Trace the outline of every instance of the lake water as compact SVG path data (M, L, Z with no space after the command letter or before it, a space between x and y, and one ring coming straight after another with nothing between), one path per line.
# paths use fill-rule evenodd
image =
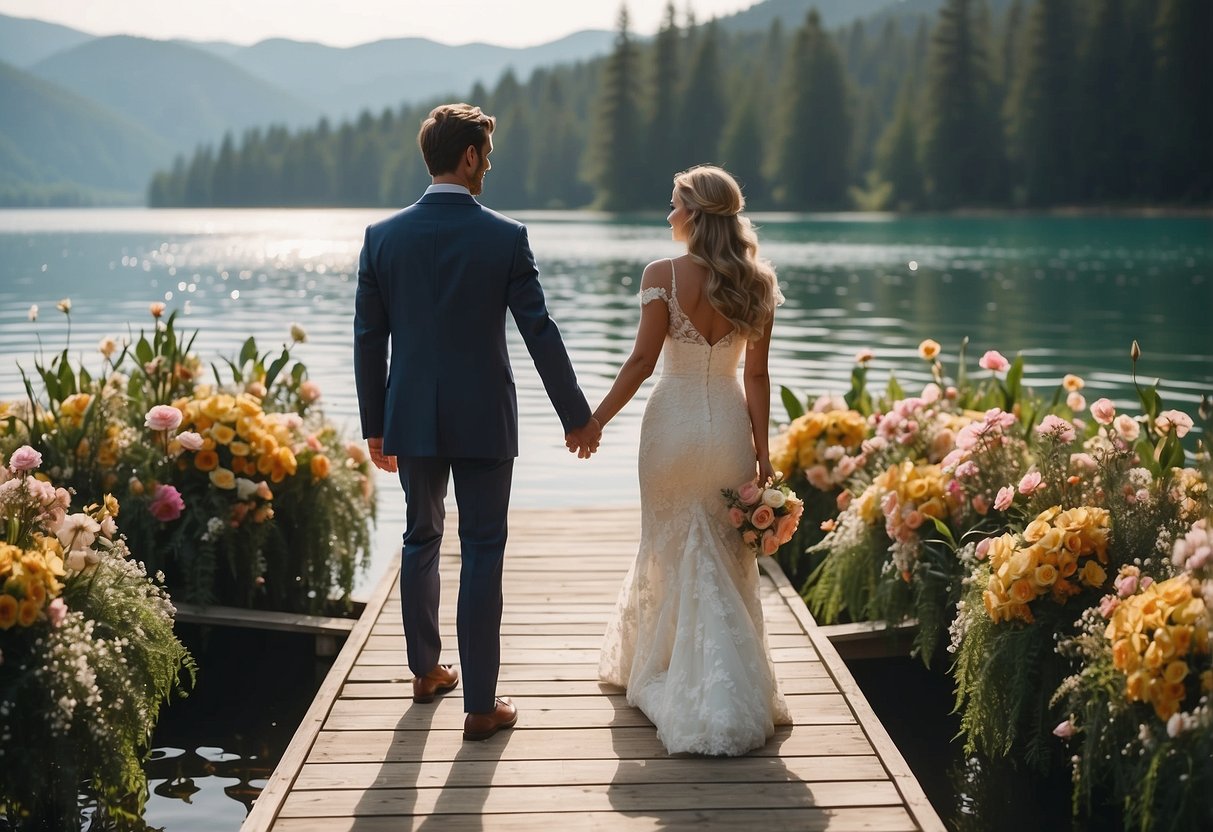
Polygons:
M764 254L776 263L787 301L778 314L772 349L773 415L780 416L778 383L812 394L845 392L857 350L874 350L870 378L881 385L891 370L910 392L930 380L915 348L928 336L941 342L950 371L962 337L970 337L970 371L987 348L1027 357L1027 384L1050 390L1070 371L1086 378L1088 400L1104 395L1125 406L1135 406L1128 353L1135 338L1144 350L1139 370L1148 382L1158 377L1166 404L1194 412L1202 393L1213 392L1213 222L1206 218L930 217L757 215ZM303 324L310 338L297 352L322 386L326 411L353 433L358 425L351 367L351 324L356 263L364 226L386 212L354 210L0 210L0 399L20 396L19 362L28 368L40 346L49 352L62 350L68 329L54 302L71 297L71 353L98 368L97 341L149 325L148 302L164 299L200 332L195 348L204 358L233 353L250 334L266 349L287 339L291 322ZM646 262L679 254L661 217L612 218L588 213L531 213L517 215L527 222L553 316L560 325L591 405L603 396L628 352L640 313L635 294ZM635 466L640 418L651 381L606 431L599 455L586 463L571 456L520 338L509 330L521 412L521 455L515 467L514 507L569 509L587 505L635 505L638 501ZM157 791L149 805L148 822L169 830L237 828L258 765L272 766L265 753L241 752L238 741L221 734L199 747L169 737L148 770ZM397 481L380 477L381 516L371 570L359 580L359 595L365 595L398 545L404 511ZM195 757L223 771L182 781L174 760ZM26 319L31 303L41 307L37 322Z

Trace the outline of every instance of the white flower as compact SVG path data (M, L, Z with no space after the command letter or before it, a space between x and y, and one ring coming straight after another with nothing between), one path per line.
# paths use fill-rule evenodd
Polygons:
M117 532L117 527L116 523L112 517L107 516L100 524L100 533L107 539L112 539Z
M767 489L763 492L762 499L763 503L773 509L777 509L783 506L786 501L786 497L783 492L777 489Z
M92 545L101 529L100 525L88 515L80 513L67 516L57 532L57 536L63 547L70 550L85 549Z
M27 315L28 316L28 320L32 322L37 320L39 309L38 304L32 304L29 308Z
M258 487L258 483L252 480L238 476L235 481L237 496L237 500L244 501L250 499L255 495Z
M75 572L81 572L86 568L87 564L84 550L77 549L69 552L65 560L65 565L68 571Z
M57 302L56 307L59 311L65 314L70 314L72 307L71 299L66 297Z
M98 347L99 352L107 359L111 357L118 347L117 341L113 337L107 336L100 340Z
M204 444L203 437L198 433L191 431L185 431L177 434L177 439L183 448L189 451L195 452L201 450Z

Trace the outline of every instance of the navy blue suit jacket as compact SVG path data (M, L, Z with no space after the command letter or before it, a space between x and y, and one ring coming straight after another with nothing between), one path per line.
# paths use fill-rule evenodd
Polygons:
M518 455L517 397L505 339L506 311L512 314L566 433L585 424L592 413L581 391L556 324L549 317L525 226L480 205L473 197L459 193L430 193L408 208L367 228L360 258L356 296L354 366L363 437L382 436L385 454L409 457L510 458Z

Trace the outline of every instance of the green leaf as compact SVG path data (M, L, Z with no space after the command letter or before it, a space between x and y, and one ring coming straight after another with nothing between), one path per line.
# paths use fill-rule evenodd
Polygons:
M251 336L244 342L239 354L239 364L242 366L255 358L257 354L255 338Z
M1006 380L1007 394L1007 403L1006 410L1010 410L1018 399L1021 391L1024 368L1024 363L1022 355L1017 355L1008 371Z
M271 364L266 373L266 377L264 383L267 390L271 388L278 375L290 360L289 350L284 349L279 357Z
M1155 449L1148 439L1143 437L1137 442L1136 446L1137 454L1140 459L1142 466L1147 468L1156 478L1160 476L1162 470L1158 459L1155 455Z
M939 533L950 545L954 550L956 547L956 541L948 525L938 518L930 517L936 529Z
M785 386L781 385L780 392L781 398L790 422L805 414L805 409L793 391Z
M60 391L63 397L76 393L76 380L75 375L69 363L65 360L60 363L58 376Z
M147 340L145 336L141 335L135 351L136 357L142 365L149 363L154 359L154 354L152 346Z
M969 337L965 336L962 340L958 355L958 361L956 385L959 389L963 390L967 383L966 353L969 342Z
M88 388L91 384L92 380L91 374L82 366L79 371L79 389L83 390Z
M292 370L291 375L293 383L297 386L301 383L306 372L306 366L301 362L296 362Z
M1159 459L1160 472L1166 472L1173 468L1183 468L1185 461L1185 451L1178 437L1172 432L1165 439L1161 441L1156 451Z
M905 398L905 392L891 372L886 391L886 395L890 403L895 401L899 401Z
M211 366L216 382L217 386L222 386L223 384L222 378L216 365L212 361L210 365ZM230 360L228 363L231 364Z
M1157 390L1158 380L1151 387L1145 388L1138 387L1137 391L1142 404L1144 413L1148 416L1151 422L1153 422L1162 409L1162 402Z

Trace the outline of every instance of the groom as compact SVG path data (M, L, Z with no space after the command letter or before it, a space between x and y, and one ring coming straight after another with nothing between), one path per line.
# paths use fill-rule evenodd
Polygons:
M457 614L459 657L464 673L465 739L479 741L515 724L518 712L509 699L495 697L500 657L501 584L513 461L518 452L516 391L505 340L505 312L513 316L566 433L566 445L584 459L596 450L601 432L578 385L558 328L549 317L525 226L481 206L476 199L490 165L495 119L464 103L437 106L423 123L417 140L433 182L416 204L367 228L360 258L356 296L354 366L362 429L375 465L388 472L398 471L407 502L401 569L402 613L415 702L425 703L457 686L458 672L440 664L438 553L443 533L448 479L454 477L462 558Z

